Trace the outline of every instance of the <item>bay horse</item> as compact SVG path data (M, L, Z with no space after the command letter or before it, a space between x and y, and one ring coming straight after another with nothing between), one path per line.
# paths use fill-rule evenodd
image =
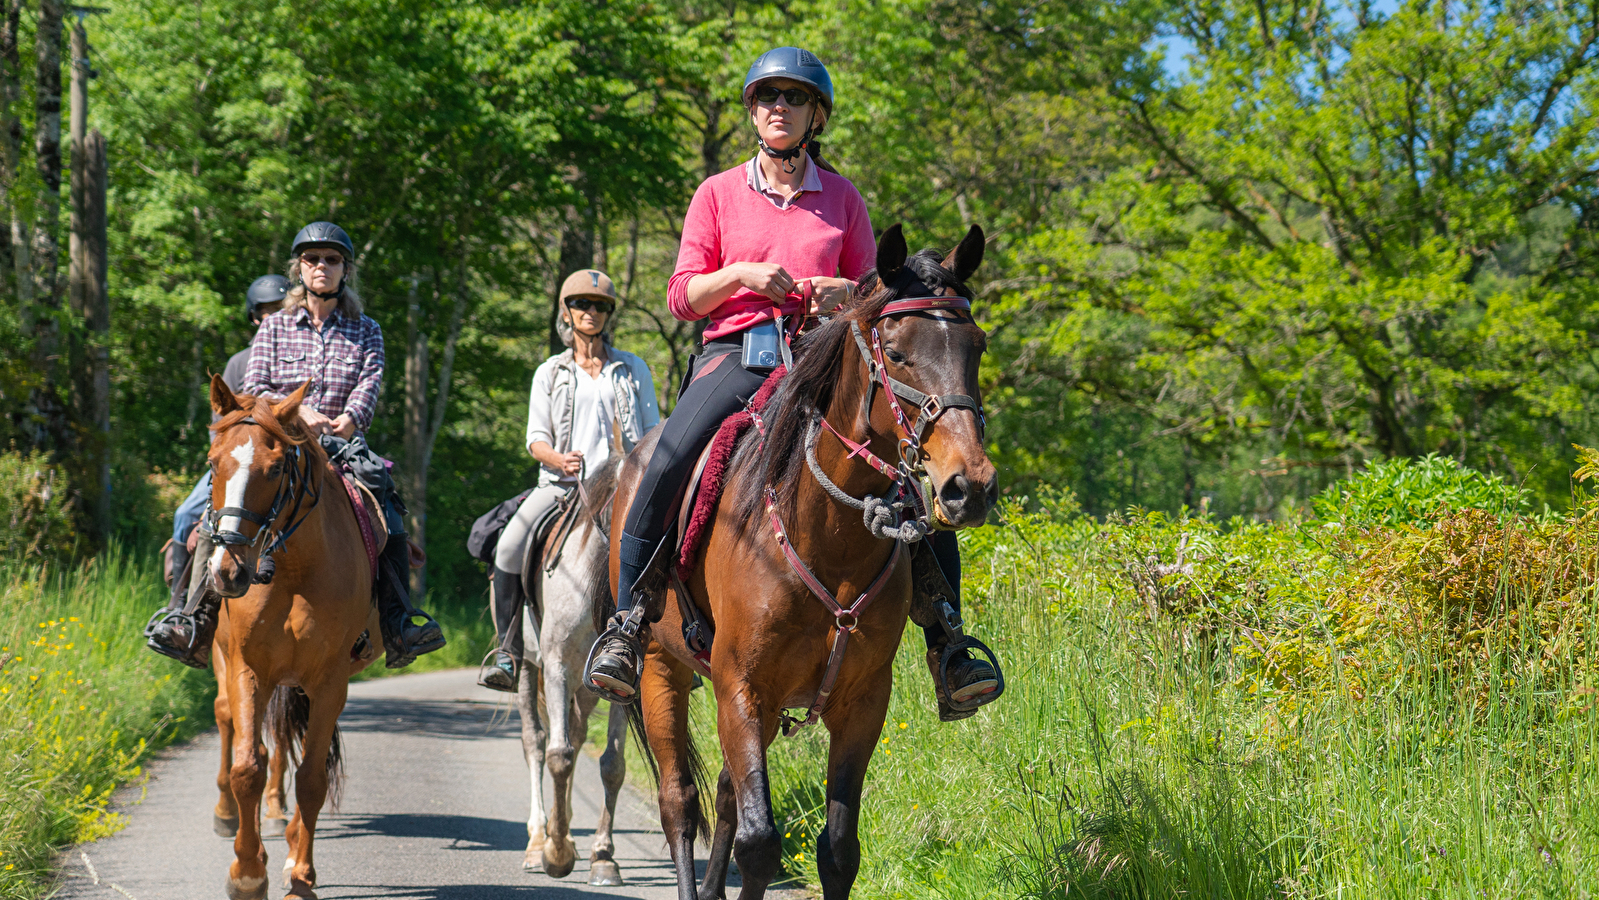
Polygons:
M280 402L234 393L215 375L211 384L211 404L218 417L208 461L214 473L211 506L203 523L215 536L216 549L209 561L212 589L223 599L211 654L219 682L218 726L224 749L223 797L217 808L234 810L238 822L226 885L229 900L259 900L268 894L267 858L258 821L268 765L262 750L263 727L270 717L276 745L298 760L295 776L296 810L286 829L287 857L283 871L290 897L315 898L314 834L317 817L330 793L336 796L342 769L337 719L345 704L349 678L376 658L380 643L370 561L376 557L366 542L381 540L382 531L365 534L344 487L315 436L307 432L297 417L306 384Z
M595 584L608 584L610 499L616 483L619 452L585 480L577 498L554 525L549 538L542 546L530 541L522 571L526 602L517 627L524 628L523 675L517 688L524 750L530 771L532 803L528 824L529 840L523 863L525 869L542 868L549 877L565 878L575 867L576 847L571 838L572 798L577 756L587 736L587 725L600 697L581 688L583 667L598 635L594 625ZM621 870L615 861L613 833L615 807L626 772L624 748L628 725L626 708L610 703L606 741L599 765L606 800L590 846L589 885L623 885ZM549 769L554 789L547 812L542 793L544 768Z
M848 897L860 866L858 827L863 781L883 726L891 692L892 665L912 607L912 563L900 540L874 536L860 510L835 497L921 496L916 476L924 466L935 492L929 516L945 529L981 525L997 496L997 472L984 450L978 372L987 337L970 316L967 280L981 263L985 237L975 225L946 260L927 250L910 257L898 224L879 238L876 263L842 309L799 341L794 364L733 456L713 520L692 568L666 587L658 568L643 585L651 621L636 714L657 765L662 824L676 867L679 900L722 898L731 854L742 875L741 898L761 898L781 867L782 845L771 802L765 750L779 733L820 718L829 732L826 826L817 838L817 869L826 899ZM688 730L688 702L695 657L684 641L681 600L699 611L715 633L708 659L724 765L715 792L716 821L705 882L696 896L693 840L704 829L699 772ZM625 514L654 444L653 434L628 458L621 475L614 516ZM784 712L794 707L811 713L803 721ZM618 575L614 535L610 582Z

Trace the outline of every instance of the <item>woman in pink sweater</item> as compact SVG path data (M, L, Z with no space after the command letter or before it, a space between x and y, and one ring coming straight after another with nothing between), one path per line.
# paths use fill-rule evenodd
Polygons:
M617 703L636 700L638 664L643 654L636 637L640 618L631 616L633 587L666 535L671 504L694 462L726 418L741 409L780 360L780 324L796 317L827 313L846 300L857 279L875 262L876 247L865 203L853 184L821 160L813 139L823 132L834 103L831 79L821 62L806 50L786 46L765 52L749 70L742 95L761 148L753 159L705 180L695 193L685 219L678 260L668 286L668 308L682 321L710 318L702 353L693 360L674 410L666 422L631 505L619 541L618 611L584 679L592 688ZM951 664L950 688L959 701L996 690L997 681L987 661L965 659ZM951 531L934 544L952 584L959 585L959 550ZM765 359L753 351L771 348Z

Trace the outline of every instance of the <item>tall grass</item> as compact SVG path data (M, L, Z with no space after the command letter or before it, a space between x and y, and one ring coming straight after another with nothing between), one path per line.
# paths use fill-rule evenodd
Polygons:
M192 670L148 652L137 635L147 618L165 599L156 565L141 565L114 548L79 568L51 570L41 565L0 567L0 896L25 898L43 894L54 849L69 842L93 839L121 828L121 817L106 810L113 789L138 775L151 750L209 727L214 684L209 673Z
M862 828L865 863L855 890L860 897L1179 898L1497 898L1593 896L1599 883L1599 666L1591 647L1599 619L1591 572L1599 535L1582 503L1565 522L1512 516L1476 531L1472 514L1439 509L1425 529L1403 524L1345 534L1320 521L1224 529L1203 519L1140 514L1101 524L1067 506L966 536L968 619L1008 664L1004 699L963 723L938 724L918 635L907 633L896 667L894 699L868 782ZM816 730L770 750L774 799L791 871L813 881L815 837L823 824L825 733ZM696 725L704 743L715 743L712 718L702 710ZM1546 554L1542 560L1506 559L1506 551Z

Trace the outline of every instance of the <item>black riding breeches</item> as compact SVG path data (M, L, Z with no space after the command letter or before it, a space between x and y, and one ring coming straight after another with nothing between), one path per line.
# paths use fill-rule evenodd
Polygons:
M696 357L671 415L666 420L628 512L620 540L618 608L624 610L631 608L631 587L668 531L671 508L700 454L728 417L743 409L765 381L766 375L745 369L740 362L741 342L728 341L707 343L704 353Z
M960 549L956 533L952 531L933 531L924 538L928 541L941 571L955 592L955 596L950 599L956 613L960 613L961 571L961 562ZM943 642L945 637L942 627L936 625L924 629L924 636L929 649Z

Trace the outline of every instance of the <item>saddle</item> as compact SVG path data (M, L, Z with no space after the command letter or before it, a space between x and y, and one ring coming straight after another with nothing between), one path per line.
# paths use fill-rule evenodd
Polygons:
M577 503L578 491L574 485L551 507L535 521L525 548L520 573L525 598L535 622L542 620L542 599L539 589L542 574L553 570L558 563L561 551L577 517L581 504Z

